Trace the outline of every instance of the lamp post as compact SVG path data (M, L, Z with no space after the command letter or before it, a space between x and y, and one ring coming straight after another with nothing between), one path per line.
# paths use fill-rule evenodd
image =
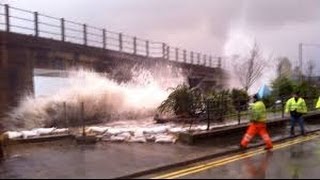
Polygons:
M302 76L303 72L302 74L303 68L302 70L303 62L302 64L303 56L303 46L319 47L320 47L320 44L310 43L299 43L299 69L300 67L299 77L300 83L302 80Z
M300 68L299 75L299 80L301 83L302 79L302 45L304 44L300 43L299 44L299 70Z

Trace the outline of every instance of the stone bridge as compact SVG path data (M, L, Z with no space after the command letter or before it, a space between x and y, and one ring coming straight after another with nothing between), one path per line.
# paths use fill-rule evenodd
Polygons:
M134 67L144 68L153 71L161 69L172 68L177 71L182 72L188 78L190 86L198 86L204 90L213 89L222 89L227 75L221 67L221 58L214 58L214 57L179 48L175 48L163 43L154 42L134 37L127 36L121 33L117 33L65 20L62 18L56 18L29 11L19 9L0 4L0 8L4 9L4 15L5 23L0 23L0 116L10 108L16 106L19 99L27 93L33 93L34 89L33 81L34 71L35 68L54 70L67 70L71 68L84 67L99 72L105 72L109 74L116 80L120 82L131 80L130 70ZM27 22L32 24L34 28L25 28L28 26L19 26L14 24L16 16L11 16L11 11L20 11L31 14L34 18ZM80 37L66 35L68 31L76 29L68 27L68 23L80 26ZM51 35L56 34L58 37L50 36L50 32L42 25L54 26L59 27L56 33L51 31ZM44 23L46 17L57 20L60 24L56 25L48 23ZM101 34L93 33L90 28L96 30ZM93 35L99 39L100 41L92 39ZM26 20L20 16L20 20ZM42 22L38 21L41 17Z

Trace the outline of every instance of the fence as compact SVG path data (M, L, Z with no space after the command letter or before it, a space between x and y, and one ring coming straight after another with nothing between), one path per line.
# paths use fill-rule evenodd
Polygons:
M59 40L63 42L68 42L85 45L86 46L95 47L143 56L154 58L159 58L171 61L193 64L210 67L221 67L221 58L199 53L199 52L188 51L182 48L174 47L170 46L166 43L150 41L133 36L126 35L122 33L112 31L102 28L98 28L87 24L83 24L67 20L63 18L58 18L22 9L11 7L6 4L0 4L0 29L7 32L12 32L32 35L36 37L50 38L55 40Z
M120 119L126 120L126 117L131 117L144 119L153 115L151 111L147 111L146 114L138 114L141 112L131 112L120 118L118 112L113 112L110 105L108 106L109 102L107 102L105 98L110 96L101 94L102 98L92 99L94 100L86 98L80 101L50 102L51 106L47 107L45 102L42 107L44 111L40 110L27 112L28 115L27 120L34 123L44 125L44 127L71 128L70 130L74 128L78 133L80 129L83 135L86 135L85 126L103 123ZM202 123L207 123L207 130L211 129L212 123L216 123L219 127L233 125L238 125L249 122L251 113L247 104L242 107L232 107L228 106L223 95L221 98L214 100L210 99L203 101L202 111L197 114L191 121L190 127L197 122L202 126ZM267 120L285 118L284 110L285 100L284 102L275 104L267 109ZM315 110L315 104L317 97L312 99L306 99L306 102L313 102L311 103L307 103L308 108L308 112ZM22 117L25 112L21 111L17 117ZM34 115L35 119L31 119Z
M210 99L205 101L205 106L204 115L207 117L203 118L207 121L207 130L209 130L212 122L219 123L220 123L226 120L229 122L234 124L236 121L239 126L239 124L249 122L250 118L250 110L247 105L245 105L241 107L231 107L231 108L227 106L227 101L223 94L219 98L214 100ZM285 113L285 100L283 100L279 103L274 103L271 107L267 108L267 119L284 118L286 114ZM316 102L319 99L316 97L306 97L305 100L308 110L309 111L314 111Z

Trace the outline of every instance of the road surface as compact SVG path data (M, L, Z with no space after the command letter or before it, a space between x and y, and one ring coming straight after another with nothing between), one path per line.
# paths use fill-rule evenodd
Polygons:
M232 179L230 178L262 179L266 178L270 179L295 178L293 179L308 178L314 178L318 179L320 176L320 133L315 133L307 136L302 136L274 145L273 151L266 151L262 147L255 149L249 149L240 153L234 154L187 166L152 175L145 178L160 179L174 179L178 178L189 179Z

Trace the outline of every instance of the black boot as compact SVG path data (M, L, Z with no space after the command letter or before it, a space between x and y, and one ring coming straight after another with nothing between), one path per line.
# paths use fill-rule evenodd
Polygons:
M295 136L294 129L294 127L291 127L290 134L291 137Z

